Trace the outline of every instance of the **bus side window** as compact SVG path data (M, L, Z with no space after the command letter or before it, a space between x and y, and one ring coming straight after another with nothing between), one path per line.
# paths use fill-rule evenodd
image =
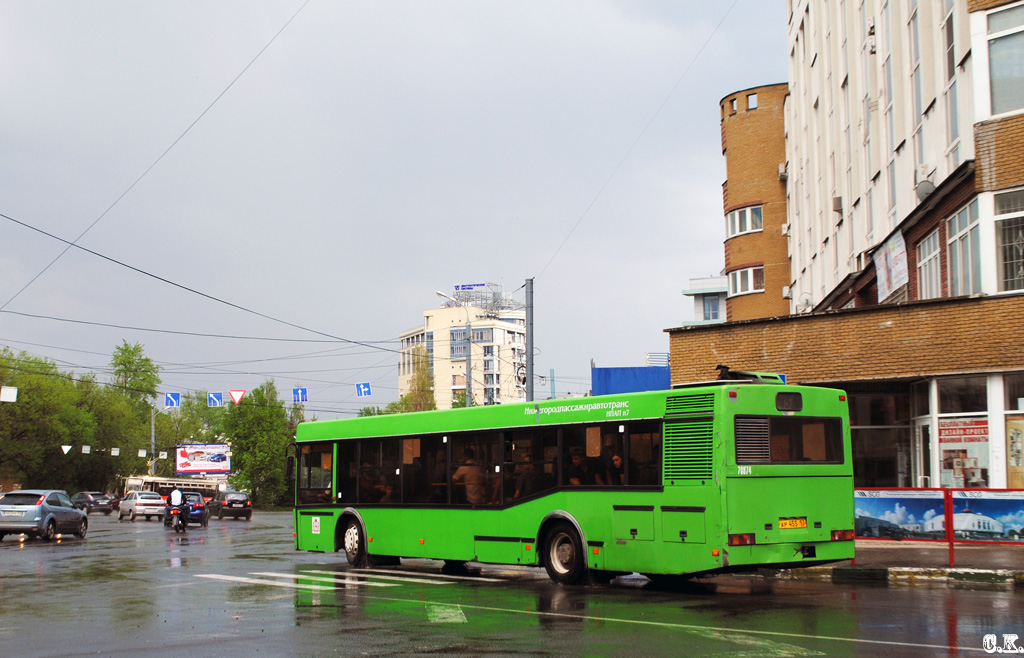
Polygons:
M654 421L629 424L629 454L627 466L628 472L627 476L629 485L648 486L661 484L662 439L660 422Z

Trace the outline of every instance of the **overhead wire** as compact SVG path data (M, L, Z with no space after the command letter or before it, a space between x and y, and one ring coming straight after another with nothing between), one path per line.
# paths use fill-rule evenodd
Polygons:
M604 192L611 182L616 176L637 146L646 134L695 64L699 57L718 31L739 0L734 0L719 22L702 44L673 86L608 176L555 251L539 273L533 278L539 278L543 275Z
M17 298L41 276L60 259L90 231L162 161L166 156L234 85L250 68L308 4L311 0L306 0L238 74L160 155L82 232L71 242L49 263L17 292L9 299L0 306L1 311Z

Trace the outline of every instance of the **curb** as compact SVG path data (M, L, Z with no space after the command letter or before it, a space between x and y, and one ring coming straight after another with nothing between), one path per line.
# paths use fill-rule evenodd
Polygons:
M928 568L900 567L863 567L843 566L841 567L817 567L786 569L776 571L762 570L762 575L787 580L805 580L828 581L845 583L856 582L890 582L906 584L921 583L944 583L948 584L969 583L983 583L1006 584L1024 588L1024 572L1006 569Z

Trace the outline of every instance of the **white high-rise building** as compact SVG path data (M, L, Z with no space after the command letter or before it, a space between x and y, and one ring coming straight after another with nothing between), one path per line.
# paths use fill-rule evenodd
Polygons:
M902 242L909 222L929 213L947 191L979 170L977 204L963 238L967 261L951 259L945 277L951 284L946 295L992 294L1013 288L1002 285L997 248L998 189L1008 185L995 179L1003 157L993 145L1015 124L1024 106L1024 2L948 0L788 0L790 96L786 108L789 243L792 262L792 311L805 313L821 304L871 261L894 269L879 272L878 303L907 300L906 253L913 246ZM954 226L945 241L959 239ZM940 296L937 290L924 289L924 296ZM922 296L912 289L909 298Z
M426 350L432 371L435 401L439 409L449 409L460 393L466 391L466 372L467 350L471 349L471 390L474 406L525 401L526 321L524 306L505 295L497 283L456 287L442 307L423 310L424 324L400 334L401 348L399 379L399 395L409 393L413 372L413 351L421 345ZM472 342L467 341L467 324L472 335Z

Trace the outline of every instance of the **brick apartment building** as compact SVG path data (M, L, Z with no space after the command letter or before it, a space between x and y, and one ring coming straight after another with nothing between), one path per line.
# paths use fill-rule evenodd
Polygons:
M743 278L730 278L726 323L669 329L673 383L714 378L718 363L740 370L770 370L785 373L791 382L837 386L850 392L855 477L857 486L1024 487L1024 147L1024 2L965 0L866 0L855 2L789 0L789 93L775 85L739 92L722 100L723 147L729 179L724 187L726 274L764 265L762 287L742 289ZM730 230L731 212L767 200L773 184L784 193L786 219L779 226ZM777 94L783 95L784 119L779 162L769 161L778 149L767 127L755 139L745 126L773 124L775 116L751 116L777 106ZM789 270L784 285L768 277L776 248L784 249ZM782 313L775 310L779 298L786 301ZM743 104L755 92L757 105Z

